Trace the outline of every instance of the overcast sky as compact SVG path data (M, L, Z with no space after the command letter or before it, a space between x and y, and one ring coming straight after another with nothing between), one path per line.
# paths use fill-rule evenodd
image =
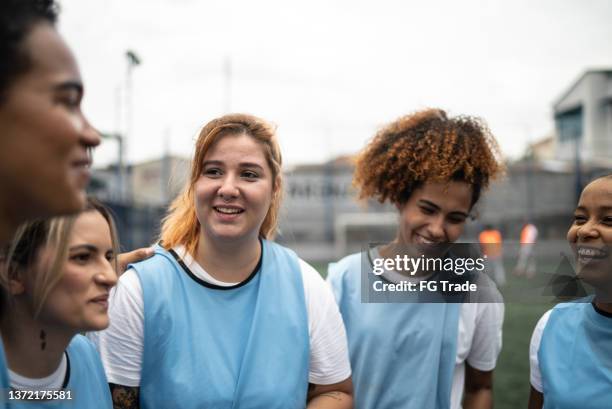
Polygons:
M60 28L78 58L86 88L84 109L96 127L106 132L131 130L128 145L129 160L138 161L159 157L168 148L172 154L191 155L196 134L203 124L229 110L253 113L276 123L286 163L322 162L334 155L357 152L381 125L413 110L431 106L445 108L452 114L472 114L486 119L508 157L520 156L527 142L541 139L553 130L551 104L588 68L612 67L612 0L572 0L350 1L215 1L193 0L61 0ZM132 125L128 127L125 92L127 66L125 50L133 49L143 62L132 71ZM116 146L106 141L94 157L99 165L116 159Z

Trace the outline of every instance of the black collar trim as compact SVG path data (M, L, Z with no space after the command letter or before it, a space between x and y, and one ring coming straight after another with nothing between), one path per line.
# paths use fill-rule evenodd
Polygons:
M66 371L63 383L62 384L62 389L66 389L68 385L70 378L70 373L71 371L69 354L66 352L65 352L67 364Z
M607 318L612 318L612 313L602 310L596 306L597 305L593 302L592 301L592 305L595 311L599 314Z
M206 281L201 279L194 274L187 266L177 253L173 249L169 249L168 251L187 274L187 275L197 283L205 287L217 290L231 290L236 289L245 285L253 279L261 268L263 256L263 244L260 239L261 253L257 264L254 269L251 273L246 279L239 283L231 286L220 286Z

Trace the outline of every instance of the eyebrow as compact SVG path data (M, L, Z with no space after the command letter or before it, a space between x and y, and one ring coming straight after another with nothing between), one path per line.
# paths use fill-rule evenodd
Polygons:
M82 245L77 245L69 248L69 251L76 251L85 249L91 251L98 251L98 247L95 246L90 244L80 244Z
M602 206L596 209L599 211L603 211L605 212L612 211L612 206ZM587 209L583 206L579 206L575 209L574 213L578 211L588 213Z
M440 210L440 207L434 203L428 200L424 199L420 199L419 202L423 204L425 204L434 208L437 210ZM469 214L461 211L451 211L450 214L456 214L461 215L467 218L468 216L469 218Z
M263 170L263 167L259 164L251 162L242 162L238 164L240 167L245 168L253 167L258 168ZM205 167L211 165L220 166L224 166L224 164L222 161L214 160L210 160L208 161L204 161L203 163L203 167Z

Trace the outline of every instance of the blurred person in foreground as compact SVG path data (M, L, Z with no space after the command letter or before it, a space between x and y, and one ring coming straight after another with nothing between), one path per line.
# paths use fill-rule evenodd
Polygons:
M74 57L55 28L56 6L53 1L27 0L4 0L0 5L0 244L5 246L22 222L35 218L78 212L86 202L84 190L89 178L90 158L87 151L100 143L98 135L81 112L80 105L83 94L83 86ZM3 348L0 342L0 382L4 395L9 385ZM0 406L5 404L3 395ZM6 294L0 294L4 302Z
M0 245L6 245L20 225L28 220L78 212L85 205L85 187L90 177L91 158L88 151L100 143L100 137L82 113L81 106L84 88L74 56L56 29L57 5L53 0L3 0L0 4ZM0 343L0 385L5 391L8 387L8 378L2 343ZM148 251L142 249L128 254L121 260L122 264L145 257ZM0 294L1 299L7 294Z
M544 314L537 324L532 336L530 348L530 378L531 390L528 409L609 409L612 403L612 190L612 174L595 179L583 189L574 214L573 222L568 231L567 238L576 258L577 278L593 287L595 295L572 302L560 303Z
M357 157L354 183L360 192L360 198L375 198L382 202L389 201L396 207L398 214L397 234L394 242L351 255L329 266L328 280L334 291L347 331L355 394L355 407L359 409L444 409L449 408L492 409L492 386L493 372L500 349L504 308L499 292L485 276L493 290L495 303L362 302L362 282L364 275L371 278L375 259L393 259L397 248L405 248L413 258L436 253L459 238L474 206L491 179L502 172L503 167L499 160L496 141L482 121L471 117L449 117L441 109L429 109L405 116L383 127ZM375 278L388 285L435 279L436 274L419 270L410 274L387 268Z

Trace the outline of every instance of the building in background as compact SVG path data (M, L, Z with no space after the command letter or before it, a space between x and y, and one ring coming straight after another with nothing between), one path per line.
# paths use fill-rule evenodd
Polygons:
M167 155L164 157L128 166L125 173L129 179L128 184L131 188L127 195L120 193L120 171L116 165L100 169L94 169L91 182L88 188L88 193L105 202L112 210L115 216L121 244L124 250L151 245L158 238L161 222L166 213L168 204L172 201L184 186L189 175L190 165L190 160L182 157Z
M562 160L577 160L586 163L604 166L612 166L612 69L604 70L589 70L583 73L563 94L553 106L556 135L556 158Z
M533 143L529 144L526 151L525 156L528 159L539 162L555 160L556 156L556 141L555 134L553 133Z
M351 157L343 156L322 164L314 164L297 166L285 171L285 186L284 199L280 219L278 241L294 249L304 258L311 261L330 261L350 252L359 250L364 242L387 241L393 238L397 219L392 206L380 204L374 201L357 202L356 192L352 186L353 164Z
M178 194L185 184L189 176L190 166L190 159L173 155L168 155L163 157L127 166L127 176L129 180L129 184L132 188L127 202L137 207L148 206L167 206ZM105 168L94 170L91 185L88 191L102 200L113 202L120 202L118 177L119 173L115 164Z

